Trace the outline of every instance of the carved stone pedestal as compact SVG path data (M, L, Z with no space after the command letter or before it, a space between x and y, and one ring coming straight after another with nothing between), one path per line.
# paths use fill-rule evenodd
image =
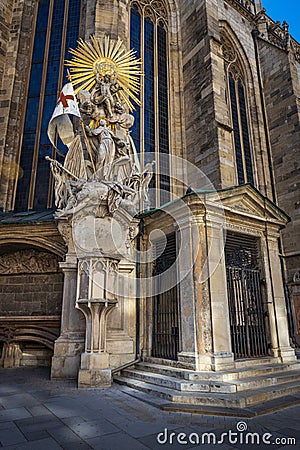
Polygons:
M109 355L106 351L106 339L107 317L111 310L117 305L117 301L111 293L117 280L118 261L108 258L88 258L79 262L79 270L78 291L79 297L76 303L76 307L84 314L86 322L86 330L85 351L81 356L81 366L78 375L78 388L111 387L111 371L109 368ZM81 294L85 294L91 298L80 298ZM97 293L101 297L96 297Z

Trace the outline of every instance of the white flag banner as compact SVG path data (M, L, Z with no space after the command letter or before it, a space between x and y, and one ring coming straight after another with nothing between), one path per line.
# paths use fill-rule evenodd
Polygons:
M57 131L58 134L63 143L69 147L74 138L73 125L69 117L69 114L81 117L80 113L73 88L72 83L67 83L63 88L61 92L55 109L49 123L47 133L51 142L55 147L55 132Z

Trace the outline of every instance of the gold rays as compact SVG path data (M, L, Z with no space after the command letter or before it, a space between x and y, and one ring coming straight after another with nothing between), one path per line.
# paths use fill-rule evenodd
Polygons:
M141 60L137 59L133 50L126 51L121 40L115 41L111 40L109 36L105 36L103 40L91 35L91 41L83 41L81 38L78 42L78 46L75 50L71 49L70 52L73 56L71 60L65 62L70 68L72 82L75 88L76 95L80 90L91 90L94 86L96 82L96 74L98 73L103 77L108 73L112 78L116 76L117 82L122 89L115 94L119 101L123 100L127 105L131 112L134 108L131 99L137 104L140 105L138 97L140 85L141 67Z

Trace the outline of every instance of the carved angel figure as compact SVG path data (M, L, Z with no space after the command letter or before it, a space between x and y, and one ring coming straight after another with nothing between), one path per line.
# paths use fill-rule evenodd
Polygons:
M113 97L118 91L122 89L117 82L117 78L115 73L112 81L110 74L105 74L103 78L98 72L96 75L96 86L91 96L91 101L96 105L104 104L106 108L109 119L113 114L113 110L115 101Z

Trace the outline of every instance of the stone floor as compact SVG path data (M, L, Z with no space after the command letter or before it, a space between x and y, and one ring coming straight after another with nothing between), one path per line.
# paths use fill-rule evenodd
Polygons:
M131 389L117 385L105 390L77 390L75 383L53 382L49 381L49 371L45 369L20 369L0 369L0 447L6 449L42 450L67 449L73 450L82 449L126 450L195 448L208 449L218 446L223 449L270 448L295 448L300 449L300 406L287 409L268 415L246 420L237 418L217 416L205 416L198 414L173 413L160 410L133 397ZM288 438L295 438L296 443L289 443ZM251 445L252 439L260 445Z

